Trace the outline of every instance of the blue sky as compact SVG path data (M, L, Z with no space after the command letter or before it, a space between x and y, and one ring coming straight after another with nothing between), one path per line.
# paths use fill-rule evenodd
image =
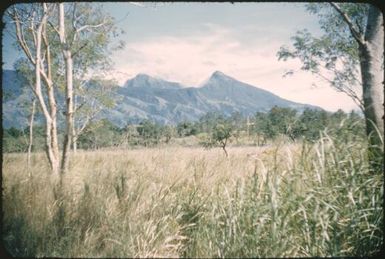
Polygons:
M126 32L118 39L126 42L126 47L122 50L115 52L112 57L115 64L112 76L122 83L140 73L145 73L172 81L176 81L188 86L197 86L211 75L214 71L219 70L239 80L267 90L289 100L317 105L331 111L341 108L347 111L357 108L353 102L342 93L338 93L316 77L306 72L299 71L292 76L284 78L282 76L287 70L300 68L300 62L295 60L286 62L277 60L276 54L281 45L290 45L290 37L298 30L306 28L314 34L320 34L317 18L306 11L302 3L190 3L150 3L136 4L111 2L113 3L103 3L104 10L115 17L118 26ZM11 68L17 53L10 46L9 37L4 37L3 42L3 68ZM312 86L315 82L317 87Z

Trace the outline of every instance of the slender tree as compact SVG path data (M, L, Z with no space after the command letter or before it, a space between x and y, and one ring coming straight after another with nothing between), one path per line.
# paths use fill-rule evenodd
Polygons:
M47 39L47 21L50 14L53 10L52 5L45 4L21 5L15 5L8 11L8 15L14 23L16 38L18 44L30 62L34 67L35 82L31 88L43 113L45 119L46 151L50 166L53 173L57 175L59 168L59 153L57 137L56 102L54 95L54 90L51 71L50 46ZM46 88L47 98L45 98L42 88L42 80Z
M100 68L107 68L110 38L117 35L112 18L104 13L101 8L93 8L92 4L88 3L52 4L39 3L35 4L16 4L6 12L14 25L17 44L34 68L34 81L32 89L45 119L46 145L47 156L52 170L56 175L61 167L62 173L68 169L68 155L73 137L78 134L74 128L74 113L76 109L74 103L74 90L75 82L80 81L84 82L90 79L88 75ZM60 167L60 158L57 133L57 114L58 106L55 97L55 91L64 91L65 99L64 105L65 123L65 129L62 158Z
M65 83L66 81L65 89L65 93L66 113L65 111L66 119L66 125L64 137L62 158L61 163L61 169L64 173L68 168L69 152L72 135L73 129L73 109L74 111L73 102L73 69L72 52L69 44L67 40L67 36L66 31L64 13L64 3L59 3L59 11L58 20L59 28L58 32L60 40L62 52L65 63Z
M29 133L27 153L27 166L30 170L31 162L31 155L33 143L33 133L34 125L36 110L36 99L31 91L31 87L34 83L34 77L33 72L34 70L29 63L29 61L24 58L22 58L15 62L14 67L16 71L18 79L21 84L22 89L21 90L21 95L26 94L27 98L24 105L24 102L20 103L21 106L27 106L30 111L28 122L28 127Z
M117 98L113 95L113 91L117 83L112 80L107 80L96 77L86 81L84 80L77 80L75 85L74 90L76 90L76 95L74 92L74 119L72 139L72 146L74 153L76 153L77 147L77 143L79 138L87 129L89 124L98 119L98 115L105 109L114 107Z
M69 163L69 153L72 142L76 148L76 141L79 133L76 128L75 121L75 111L78 109L75 106L75 98L74 94L76 81L87 80L86 74L90 72L90 68L104 67L108 63L106 58L108 55L107 45L109 44L109 38L113 35L117 35L112 18L104 14L100 8L93 8L90 4L86 3L82 4L74 3L70 4L58 3L58 22L56 27L53 21L50 23L57 33L59 37L61 50L65 66L65 91L66 109L65 113L66 117L66 126L65 130L61 163L61 168L62 172L67 171ZM89 117L86 122L90 119Z

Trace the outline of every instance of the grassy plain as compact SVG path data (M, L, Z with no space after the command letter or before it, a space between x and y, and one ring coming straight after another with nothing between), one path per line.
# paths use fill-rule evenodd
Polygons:
M55 196L43 152L32 155L32 168L26 168L26 156L22 154L3 154L3 242L10 253L17 256L100 257L257 257L344 256L373 255L383 246L383 174L370 172L366 158L366 146L359 143L341 143L326 136L314 144L278 142L268 147L228 147L228 159L220 149L205 150L198 147L170 147L124 150L79 151L72 159L71 170L64 178L64 196L60 199Z

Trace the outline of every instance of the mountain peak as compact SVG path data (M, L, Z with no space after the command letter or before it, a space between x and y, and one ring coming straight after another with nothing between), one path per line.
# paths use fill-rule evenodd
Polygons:
M138 73L136 76L126 81L125 86L138 87L142 87L144 86L158 84L162 82L163 80L160 79L143 73Z
M223 72L216 70L218 71L216 71L211 75L214 76L226 76Z
M130 79L126 82L124 86L130 88L134 87L135 88L148 88L167 89L177 89L182 88L180 84L173 82L166 81L158 77L154 77L143 73L138 73L134 78Z
M230 78L229 76L220 71L215 71L211 76L211 78Z
M209 79L209 81L218 81L216 80L225 81L230 81L235 80L235 79L227 75L220 71L215 71L211 76Z
M148 75L143 73L140 73L136 75L133 79L134 80L144 80L148 81L146 80L151 80L151 79L153 80L154 78Z

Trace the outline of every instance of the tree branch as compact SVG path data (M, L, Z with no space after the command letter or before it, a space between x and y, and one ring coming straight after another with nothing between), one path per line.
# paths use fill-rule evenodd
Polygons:
M88 25L88 24L81 27L76 30L76 33L78 33L86 29L91 28L97 28L102 26L106 24L108 22L104 21L103 22L95 25Z
M355 38L359 45L365 46L366 44L364 38L364 37L360 32L356 30L353 23L346 13L343 11L342 10L339 5L335 4L337 3L330 2L330 4L342 17L348 26L351 32L353 37Z
M108 22L104 21L101 23L94 25L90 25L88 24L76 29L75 20L78 20L73 17L74 23L73 22L74 31L70 46L71 44L71 47L74 41L75 43L77 35L82 31L91 28L97 28L102 26L106 24ZM74 14L75 16L75 13Z
M54 25L51 21L48 21L48 23L55 31L58 35L60 34L59 31Z
M87 46L89 42L86 42L86 43L82 45L79 49L74 52L72 56L75 57L81 50Z
M339 87L335 85L334 81L328 78L319 72L312 72L315 74L319 76L319 77L327 82L332 85L335 89L344 93L354 100L353 101L359 106L359 107L363 112L364 110L364 105L362 100L356 93L356 92L351 89L350 89L347 87ZM332 72L334 72L333 70Z
M16 27L16 33L17 39L25 53L30 62L35 65L36 63L35 59L33 58L29 48L26 42L21 24L20 25L20 20L17 14L16 10L15 9L12 18L14 19Z

